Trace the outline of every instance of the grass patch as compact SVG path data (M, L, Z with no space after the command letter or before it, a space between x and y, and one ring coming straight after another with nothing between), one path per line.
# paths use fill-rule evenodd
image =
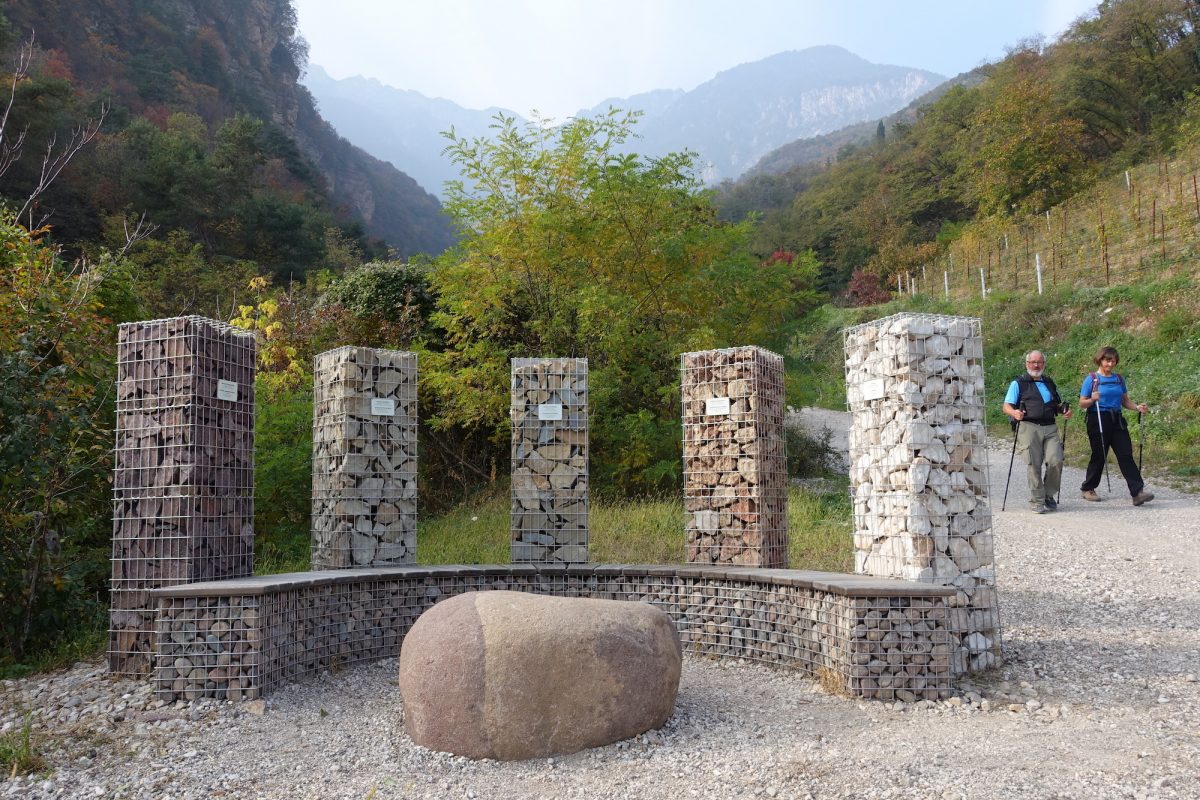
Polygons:
M62 632L59 638L48 649L30 653L20 662L7 662L7 653L0 657L0 679L14 679L37 673L42 673L70 666L79 661L91 661L104 655L108 642L108 611L106 607L97 614L81 619L78 625Z
M292 537L279 536L264 540L255 540L254 571L256 575L268 575L311 570L311 558L309 536L298 533Z
M28 715L22 727L0 735L0 768L6 776L10 778L20 775L37 773L47 769L47 762L37 749L32 732L32 715Z
M510 515L507 488L497 484L486 492L476 496L447 513L438 517L418 520L417 562L423 565L452 564L497 564L509 562L509 543Z
M680 497L594 501L589 513L591 561L600 563L681 564L684 556L684 510ZM422 564L501 564L509 562L509 502L507 493L491 491L438 518L422 521L418 527L418 561ZM789 491L789 567L844 572L852 568L851 513L845 480L836 482L826 491L796 487Z

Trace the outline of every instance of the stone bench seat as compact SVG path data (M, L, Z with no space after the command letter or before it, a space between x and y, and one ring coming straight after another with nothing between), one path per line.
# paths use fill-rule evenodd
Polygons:
M695 565L513 564L368 568L291 573L177 585L151 590L152 602L157 602L154 679L158 696L167 701L202 698L253 699L322 671L398 656L403 638L420 614L441 600L467 591L510 590L562 596L642 601L662 609L674 622L686 652L713 657L748 659L796 668L855 697L910 700L947 698L965 667L966 653L959 652L962 633L951 630L956 589L907 581L816 571L719 567Z

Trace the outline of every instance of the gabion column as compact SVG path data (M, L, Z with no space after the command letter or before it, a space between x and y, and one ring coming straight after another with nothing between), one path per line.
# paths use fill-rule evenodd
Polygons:
M995 578L991 513L988 496L981 329L978 318L901 314L847 329L844 333L847 397L850 414L850 478L854 504L856 571L862 574L901 578L959 588L950 622L955 635L954 671L981 670L996 664L1002 648Z
M512 360L511 398L512 430L511 561L516 562L588 562L588 359L574 358L542 359L517 358Z
M252 334L209 319L193 316L125 324L119 327L111 601L108 658L111 671L126 675L149 675L153 666L154 604L149 600L148 589L184 583L247 576L253 573L254 401L256 343Z
M417 354L408 352L347 346L322 353L315 358L311 537L313 569L415 564L417 504Z
M682 354L681 365L686 531L686 562L777 568L788 567L787 519L787 481L784 436L784 406L783 357L755 346Z

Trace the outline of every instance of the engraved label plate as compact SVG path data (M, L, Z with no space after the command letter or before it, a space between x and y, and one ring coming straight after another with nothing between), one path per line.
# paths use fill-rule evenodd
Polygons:
M537 408L537 417L539 421L555 421L563 419L563 406L560 404L539 404Z
M217 389L217 399L224 401L238 401L238 385L235 381L222 380L218 380Z
M395 416L395 400L391 398L372 398L371 403L371 414L377 416Z
M861 383L862 400L866 401L877 400L885 397L885 379L880 378Z
M730 399L727 397L719 397L706 399L705 404L705 414L709 416L714 415L728 415L730 412Z

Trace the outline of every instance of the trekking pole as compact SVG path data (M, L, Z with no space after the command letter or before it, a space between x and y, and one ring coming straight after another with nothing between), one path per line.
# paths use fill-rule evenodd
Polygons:
M1139 474L1142 470L1144 437L1143 414L1140 410L1138 413L1139 433L1139 453L1138 464Z
M1015 458L1015 452L1017 444L1017 439L1021 421L1017 420L1014 429L1012 452L1010 456L1010 464L1008 470L1008 475L1006 478L1006 483L1004 497L1002 504L1002 511L1006 510L1005 509L1013 465ZM1020 410L1024 411L1022 403Z
M1067 432L1070 419L1064 416L1064 421L1062 435L1062 442L1064 465L1065 467L1066 454ZM1061 479L1058 494L1055 501L1056 503L1061 503ZM1063 403L1063 410L1065 414L1069 410L1069 405Z
M1103 421L1103 412L1099 405L1098 399L1095 406L1096 411L1099 433L1101 439L1102 451L1104 458L1104 472L1109 493L1111 493L1111 481L1108 470L1108 460L1107 462L1108 449L1105 443Z

